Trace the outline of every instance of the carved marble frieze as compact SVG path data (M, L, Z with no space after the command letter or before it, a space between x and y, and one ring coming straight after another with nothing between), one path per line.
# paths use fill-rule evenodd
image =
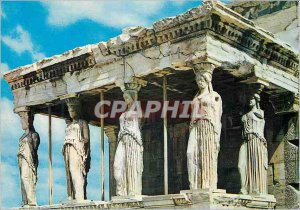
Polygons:
M110 40L107 45L107 51L118 56L123 56L128 55L136 51L142 50L157 45L168 42L173 43L197 36L205 31L211 31L229 40L222 40L226 42L231 41L231 44L244 47L251 54L263 59L274 62L284 67L293 69L293 74L297 75L298 62L297 57L291 49L283 49L285 44L275 40L274 35L260 28L255 26L253 22L246 19L221 4L208 2L201 7L193 8L185 13L172 18L167 18L159 21L153 24L153 28L148 29L140 27L127 29L124 34ZM232 23L236 20L236 24ZM285 47L289 48L287 45Z
M73 72L77 71L91 67L96 64L93 56L92 53L88 53L67 60L59 63L48 66L37 71L34 71L28 74L25 75L20 79L15 80L17 81L11 82L11 89L14 90L20 88L29 88L30 85L47 80L55 80L55 78L59 78L68 72Z
M87 50L87 53L74 56L68 59L63 60L54 56L49 66L46 59L28 66L40 66L40 63L45 63L40 67L32 68L33 70L27 72L26 69L19 68L5 75L5 78L11 85L12 90L23 88L30 88L30 85L36 83L57 78L63 75L67 72L71 72L92 67L95 65L101 66L117 62L121 59L131 57L138 52L145 57L152 59L162 59L176 54L183 55L182 59L187 59L187 56L193 57L191 52L186 52L178 47L177 51L171 51L163 52L161 46L166 44L171 46L177 43L183 43L196 37L204 36L212 36L225 43L227 43L241 51L246 53L263 63L266 62L294 76L298 76L298 59L296 53L286 44L275 38L274 35L254 25L254 23L220 3L208 1L201 6L192 9L178 16L165 19L155 22L151 28L137 27L132 27L123 30L123 34L111 39L107 42L101 42L96 45L91 45L90 47L100 52L96 55L94 50ZM147 57L143 52L150 48L159 48L158 53L154 58L153 56Z

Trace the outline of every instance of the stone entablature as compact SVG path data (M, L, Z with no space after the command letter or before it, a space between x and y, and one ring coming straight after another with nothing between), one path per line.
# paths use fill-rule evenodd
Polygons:
M141 28L143 27L125 30L126 33L110 40L107 44L107 51L118 56L125 56L137 51L168 42L175 43L184 39L191 38L198 35L205 30L211 30L220 35L234 42L235 45L240 45L256 54L256 56L273 61L287 68L291 68L296 71L292 73L296 74L298 62L295 52L288 46L278 40L275 40L273 35L260 28L255 26L253 22L232 11L220 4L211 3L207 3L203 6L194 8L183 14L173 18L167 18L153 24L153 29ZM161 56L165 56L167 55L160 54L157 59ZM231 24L234 20L235 24ZM184 53L180 51L176 53Z
M40 82L47 80L56 80L54 79L59 78L63 75L68 72L73 72L92 67L95 63L94 57L91 53L87 53L73 58L60 62L62 63L57 63L40 69L36 71L26 74L21 78L23 79L18 79L15 81L11 82L11 89L13 90L24 87L27 88L31 85Z
M297 54L289 46L275 38L273 35L256 26L252 22L218 2L205 2L203 6L193 8L184 14L171 18L164 19L153 24L153 28L148 28L138 27L125 29L123 34L115 38L110 39L109 41L74 49L61 55L48 58L28 66L21 67L6 74L5 79L10 83L12 90L23 88L30 89L30 85L57 78L63 76L66 72L70 72L94 67L99 68L112 64L122 62L125 58L130 59L135 56L141 56L146 59L151 60L157 60L177 55L183 63L193 59L209 57L207 52L209 45L204 38L203 49L203 53L191 52L185 50L185 46L180 46L178 43L186 42L196 37L208 36L217 37L217 39L229 44L263 63L267 63L272 66L292 76L298 76L298 61ZM150 48L156 53L147 53ZM170 48L174 45L173 49L165 49L168 44Z

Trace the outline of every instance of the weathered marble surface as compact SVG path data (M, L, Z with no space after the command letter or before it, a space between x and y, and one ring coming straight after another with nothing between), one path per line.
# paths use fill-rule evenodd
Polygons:
M19 143L18 158L21 182L22 204L23 207L31 207L37 205L36 198L37 169L38 167L38 149L40 142L39 134L35 130L33 126L34 114L29 110L23 110L18 113L21 119L22 128L25 132L20 139Z
M286 182L285 194L286 198L286 207L289 208L299 208L300 199L299 184L299 123L298 119L299 120L298 116L294 116L289 120L288 124L288 128L285 136L284 149L285 169L284 167Z
M80 203L73 203L58 204L50 206L40 206L36 209L126 209L195 209L268 209L274 209L276 201L273 196L270 195L262 197L258 197L246 195L228 194L223 190L207 191L209 190L186 190L188 191L183 191L179 194L175 194L151 196L130 197L116 198L109 202L99 201L87 201Z
M250 98L249 103L250 111L242 116L243 130L243 137L244 141L241 146L239 154L239 170L241 178L241 194L250 194L267 195L267 180L268 158L267 142L264 135L265 122L264 115L264 111L260 109L260 97L258 93L254 93Z
M286 196L286 207L292 209L299 209L300 207L299 202L300 204L300 194L299 190L295 188L295 187L291 185L287 185L285 190Z
M144 166L143 165L143 144L142 137L140 129L140 117L138 111L133 108L137 100L138 92L141 86L136 83L125 83L125 88L123 96L125 101L127 105L127 108L125 112L121 114L120 119L120 130L118 136L118 143L114 159L114 176L116 180L116 195L121 196L125 196L142 195L142 175Z
M258 18L254 21L254 23L269 31L273 33L275 37L280 39L288 44L293 48L296 50L299 50L299 42L298 44L299 37L298 30L299 30L297 14L297 6L295 6L279 11L277 13L263 16ZM275 20L277 21L272 21Z
M187 162L190 185L190 189L217 189L217 169L218 155L220 148L221 123L222 109L222 100L219 94L212 89L212 71L214 67L213 64L201 63L195 65L196 80L199 90L192 102L192 114L190 128L190 134L188 142L187 155Z
M296 93L298 81L295 75L298 75L298 67L297 53L282 41L276 38L271 34L256 26L250 21L217 2L207 2L203 6L194 8L183 14L172 18L167 18L155 23L152 28L146 28L138 27L126 29L123 34L108 41L75 49L61 55L48 58L28 66L22 67L8 73L4 77L11 84L14 94L15 106L36 105L55 100L66 94L82 92L109 85L114 86L119 80L123 80L124 60L126 69L132 68L137 77L143 77L148 74L158 72L166 68L172 68L176 70L188 70L187 62L194 60L202 60L209 61L228 70L233 75L245 76L251 73L257 78L283 89ZM239 68L245 64L249 64L253 67L246 72ZM253 31L253 36L246 33L244 31ZM274 50L268 47L270 45L274 45Z
M82 202L83 200L87 199L86 189L87 185L87 175L90 168L90 140L89 127L87 122L81 118L80 113L81 107L80 102L78 98L71 98L67 100L68 109L71 119L67 121L66 134L64 144L62 150L63 155L65 160L66 168L67 186L67 192L70 200L74 199L78 202Z

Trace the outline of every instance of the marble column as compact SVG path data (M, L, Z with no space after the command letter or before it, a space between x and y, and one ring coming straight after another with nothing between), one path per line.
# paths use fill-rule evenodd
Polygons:
M242 124L243 128L242 133L243 142L240 148L239 157L239 161L238 166L240 174L241 180L241 188L240 192L243 194L248 194L267 195L267 180L268 158L267 142L264 135L265 122L264 115L264 111L260 107L260 94L262 90L263 86L256 84L252 84L255 85L248 95L247 111L242 117Z
M116 183L114 177L113 170L113 166L115 154L117 146L118 134L118 126L114 126L110 125L105 127L105 133L108 139L109 145L109 179L110 183L109 184L110 192L110 196L115 196L116 194Z
M188 176L189 174L190 189L217 189L217 167L218 155L220 148L221 120L222 112L222 100L219 94L213 90L212 83L212 72L215 67L213 64L206 62L193 64L193 69L195 73L197 85L198 85L199 89L192 102L192 113L190 127L190 133L188 143L187 156Z
M120 115L120 130L118 136L118 143L115 155L114 162L114 177L116 181L116 196L134 196L142 194L142 184L143 162L143 143L140 128L140 119L139 112L132 107L134 106L138 96L138 92L141 86L137 83L134 82L124 83L123 96L128 108Z
M38 166L38 153L37 153L40 142L39 134L35 130L33 124L34 119L34 115L32 111L29 107L19 108L19 109L14 111L20 116L22 127L24 133L21 137L19 141L19 148L17 156L18 158L19 167L21 183L21 187L22 199L23 203L22 206L24 207L37 206L36 197L37 170Z
M62 150L63 155L65 160L66 173L67 179L67 189L68 195L70 200L74 199L78 202L82 201L87 199L86 189L87 185L87 175L89 171L90 167L90 138L89 127L87 121L83 120L81 114L81 104L79 98L70 98L66 100L70 117L70 119L66 121L67 125L65 133L66 133L64 144Z

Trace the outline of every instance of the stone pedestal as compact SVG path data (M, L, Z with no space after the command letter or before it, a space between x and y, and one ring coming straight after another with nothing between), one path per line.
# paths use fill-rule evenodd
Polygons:
M170 195L165 195L151 196L143 197L143 204L144 208L157 208L172 209L176 207L177 206L187 206L191 204L183 195L177 194L168 194Z
M235 209L233 208L242 209L274 209L276 202L276 200L273 195L256 196L252 195L228 194L225 190L219 189L212 191L208 189L202 189L200 190L184 190L177 194L149 196L142 195L140 196L114 196L111 201L106 202L104 201L91 201L87 200L81 203L75 202L65 202L60 204L41 206L37 206L36 209L126 209L196 209Z
M136 200L138 201L142 201L142 197L143 199L144 195L142 195L128 196L130 195L126 196L112 196L111 201L112 202L127 201L133 200L136 201Z
M219 208L223 207L228 208L247 208L266 209L274 209L276 204L276 200L273 195L257 196L248 195L234 194L219 194L217 193L213 195L213 199L211 207Z
M191 202L191 208L204 209L211 209L230 208L228 209L237 208L243 208L248 209L246 208L267 209L274 209L276 202L276 200L273 195L264 195L260 196L252 195L232 194L228 194L225 190L219 189L211 191L209 190L202 189L200 190L192 190L180 191L181 194L185 195L185 198Z

